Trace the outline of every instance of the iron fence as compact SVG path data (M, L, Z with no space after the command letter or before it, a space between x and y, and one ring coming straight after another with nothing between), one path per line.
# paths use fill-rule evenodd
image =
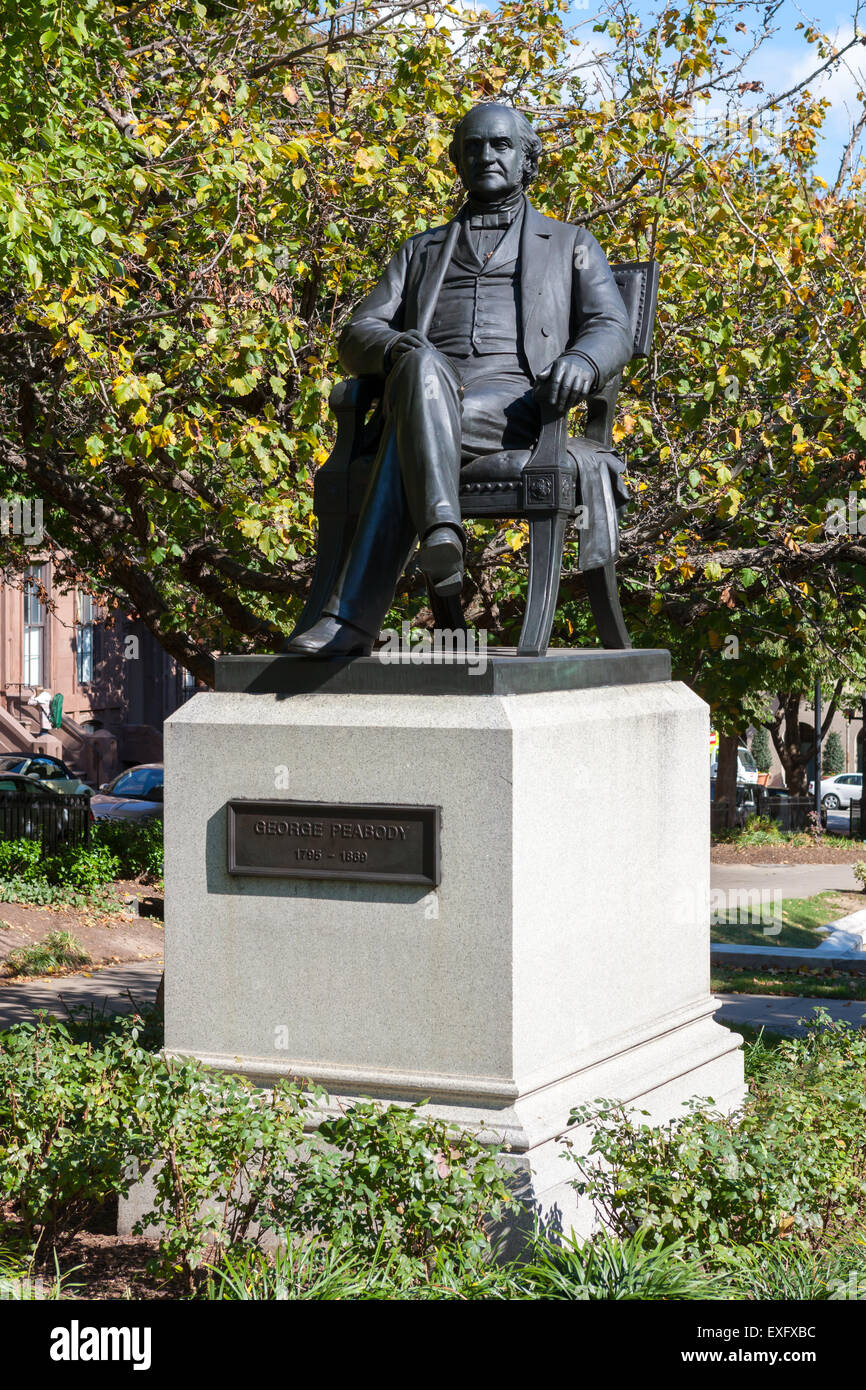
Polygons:
M51 854L63 846L89 844L91 827L90 810L90 793L77 793L54 798L40 797L26 797L15 791L0 789L0 840L28 839L41 841L43 854Z
M758 811L760 815L778 822L780 830L796 832L808 831L815 828L815 803L813 797L774 796L768 793L764 787L756 787ZM822 826L826 824L826 811L822 811L821 818Z

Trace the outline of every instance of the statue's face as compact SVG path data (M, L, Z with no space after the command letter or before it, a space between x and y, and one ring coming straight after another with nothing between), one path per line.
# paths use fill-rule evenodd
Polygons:
M457 168L464 185L471 196L482 202L498 202L521 188L524 169L524 153L513 117L508 110L491 105L471 112L461 132Z

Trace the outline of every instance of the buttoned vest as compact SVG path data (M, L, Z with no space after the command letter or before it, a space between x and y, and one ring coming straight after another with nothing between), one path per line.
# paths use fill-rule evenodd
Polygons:
M509 354L517 358L520 340L520 290L518 264L522 218L518 217L512 222L496 250L485 264L473 252L468 228L464 227L459 236L441 287L428 336L434 347L447 356L464 357L475 355Z

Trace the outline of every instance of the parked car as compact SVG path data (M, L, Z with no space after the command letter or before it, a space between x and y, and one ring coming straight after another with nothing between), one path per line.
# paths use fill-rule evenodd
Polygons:
M0 759L0 775L9 774L21 775L34 779L58 792L76 794L83 792L90 792L91 788L71 771L63 761L45 754L33 755L11 754L1 754Z
M91 806L95 819L123 819L140 820L163 815L163 791L164 771L162 763L149 763L128 769L100 787L99 792L92 797Z
M860 801L862 792L862 773L845 773L821 780L821 797L822 805L828 809L836 809L849 806L852 801ZM814 782L810 782L808 789L810 794L814 794Z
M733 824L737 828L743 828L748 818L758 813L757 789L755 783L738 782L736 786L736 801ZM710 784L710 799L711 805L715 805L716 779L712 778Z
M28 839L37 840L41 839L52 849L61 844L86 840L89 835L89 827L92 817L89 805L90 788L85 786L82 794L72 794L67 791L56 791L54 787L31 776L2 772L0 776L0 840Z

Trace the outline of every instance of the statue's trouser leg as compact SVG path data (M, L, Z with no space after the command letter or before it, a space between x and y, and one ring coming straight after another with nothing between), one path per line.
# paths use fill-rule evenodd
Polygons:
M407 502L417 535L423 539L435 526L448 525L461 531L459 495L459 473L461 457L461 385L459 376L449 359L434 349L420 348L404 354L388 375L384 402L386 418L394 432Z
M460 458L460 385L456 372L446 358L433 350L419 349L404 355L388 375L384 399L385 426L347 561L323 611L376 637L416 540L438 524L460 525L458 485Z
M507 448L530 447L538 433L538 411L526 376L511 356L451 361L434 349L419 348L402 356L388 375L384 399L385 426L348 558L323 611L375 637L393 601L395 589L418 537L443 524L460 528L459 473L461 460Z
M374 637L378 635L384 618L393 601L395 590L415 543L416 535L406 500L393 430L386 425L370 478L349 554L323 612L347 622Z

